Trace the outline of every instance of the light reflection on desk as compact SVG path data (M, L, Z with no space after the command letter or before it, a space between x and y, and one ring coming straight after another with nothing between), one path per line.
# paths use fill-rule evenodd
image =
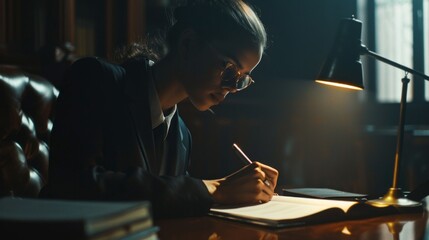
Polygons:
M390 240L388 239L414 240L424 240L429 239L429 233L428 214L427 212L419 214L406 214L359 220L312 225L299 227L276 229L267 228L210 217L188 218L181 219L159 220L154 223L161 227L159 234L160 240L171 239L187 239L222 240L236 239L257 240L297 239L301 240L306 239L370 240L375 239Z

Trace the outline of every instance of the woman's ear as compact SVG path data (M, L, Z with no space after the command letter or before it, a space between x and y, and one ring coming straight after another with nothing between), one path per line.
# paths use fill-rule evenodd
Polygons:
M189 28L185 29L184 29L180 35L177 46L179 57L182 61L187 61L192 53L196 51L198 46L198 38L197 34L193 29Z

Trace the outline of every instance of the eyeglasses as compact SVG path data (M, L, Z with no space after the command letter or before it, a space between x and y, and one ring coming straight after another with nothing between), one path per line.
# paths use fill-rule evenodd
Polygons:
M252 84L254 83L254 81L251 77L250 75L241 73L236 65L230 62L226 62L225 67L221 72L220 74L221 80L221 86L224 88L232 88L236 90L236 91L240 91L246 88Z
M236 64L232 63L228 61L224 61L224 69L221 71L220 75L221 79L221 87L224 88L232 88L237 91L239 91L243 90L255 82L249 74L242 74ZM218 50L218 49L208 42L206 42L207 44L217 55L221 55ZM220 57L224 58L226 57L220 56Z

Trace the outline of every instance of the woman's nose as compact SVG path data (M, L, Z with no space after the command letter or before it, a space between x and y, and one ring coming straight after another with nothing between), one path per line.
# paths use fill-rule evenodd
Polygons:
M237 92L235 88L228 87L224 87L222 91L222 94L226 97L227 94L229 93L233 93Z

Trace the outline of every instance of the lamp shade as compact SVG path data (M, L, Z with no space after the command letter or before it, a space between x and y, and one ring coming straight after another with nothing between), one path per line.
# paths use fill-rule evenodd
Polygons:
M352 17L344 19L340 22L339 28L335 40L334 44L317 77L316 82L342 87L359 90L364 89L363 80L362 65L360 59L360 52L362 47L361 42L361 30L362 22Z

